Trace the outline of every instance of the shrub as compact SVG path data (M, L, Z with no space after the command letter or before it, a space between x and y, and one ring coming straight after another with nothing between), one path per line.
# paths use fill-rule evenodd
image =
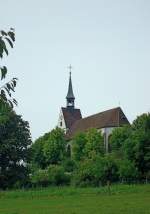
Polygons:
M118 180L118 170L117 165L113 159L114 158L108 157L110 156L106 156L104 157L96 157L92 159L88 159L84 161L81 163L80 164L78 168L75 172L72 180L74 185L77 186L98 186L103 185L107 183L107 181L112 182L114 182Z
M51 185L68 185L70 182L70 178L69 174L65 173L64 168L62 166L54 165L50 165L47 170L48 171L48 175L49 181Z
M135 181L136 180L137 180L138 175L138 171L133 162L132 162L128 160L121 160L119 163L118 167L119 169L118 174L119 172L119 178L120 178L122 182L131 183Z
M31 175L31 183L34 185L32 186L38 187L36 186L41 186L45 187L49 185L49 180L47 170L40 170L42 169L36 171L36 173L35 171L33 175Z
M67 185L70 183L70 175L66 173L65 172L63 167L56 165L51 165L45 170L41 170L41 169L36 171L32 176L31 174L31 182L35 187L38 186L46 187L46 186L50 185L54 186Z
M76 162L74 160L70 159L67 159L63 161L62 164L64 168L65 172L72 172L76 169L77 165L76 167Z

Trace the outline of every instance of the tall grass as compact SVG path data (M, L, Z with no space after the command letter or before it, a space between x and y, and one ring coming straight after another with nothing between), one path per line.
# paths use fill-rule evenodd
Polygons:
M0 199L17 198L39 198L43 197L62 196L81 195L90 195L94 194L98 195L99 194L104 195L108 195L109 193L112 195L116 195L130 193L150 193L150 184L144 185L123 185L117 184L119 185L112 185L110 188L110 193L107 186L103 187L95 188L85 188L65 187L52 187L33 189L25 190L21 189L23 190L2 191L0 193Z

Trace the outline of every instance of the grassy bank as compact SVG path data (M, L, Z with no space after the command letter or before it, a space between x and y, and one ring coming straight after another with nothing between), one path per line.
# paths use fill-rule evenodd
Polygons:
M128 213L145 214L150 214L150 185L115 185L111 187L111 194L109 195L107 187L101 188L78 188L66 187L58 188L54 187L42 189L24 191L22 190L0 192L0 214L49 214L101 214L99 213L106 214Z

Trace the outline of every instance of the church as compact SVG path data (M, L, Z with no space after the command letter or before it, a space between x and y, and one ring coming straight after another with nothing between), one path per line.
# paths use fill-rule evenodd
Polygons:
M101 130L104 137L104 143L106 151L107 152L108 152L109 146L109 138L112 132L115 128L120 127L124 125L128 125L130 123L129 122L122 109L119 107L111 109L83 118L80 109L75 108L75 97L73 91L72 83L71 72L70 73L68 91L66 98L66 107L61 108L57 127L64 129L66 135L66 139L69 141L77 134L81 132L85 132L92 128L96 128L97 130Z

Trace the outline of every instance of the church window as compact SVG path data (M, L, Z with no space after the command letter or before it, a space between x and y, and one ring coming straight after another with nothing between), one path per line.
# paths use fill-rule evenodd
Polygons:
M62 121L60 121L60 125L62 128Z

